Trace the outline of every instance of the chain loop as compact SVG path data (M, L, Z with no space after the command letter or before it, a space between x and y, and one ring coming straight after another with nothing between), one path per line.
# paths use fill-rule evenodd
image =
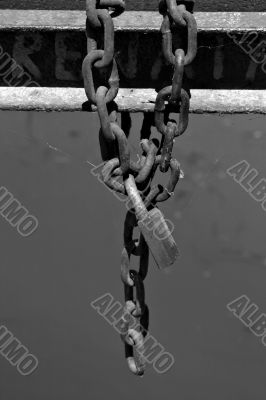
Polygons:
M97 15L97 11L96 6L97 0L86 0L86 12L88 21L93 28L100 28L101 26L101 24L99 20Z
M124 248L126 251L128 259L128 266L129 264L131 255L140 256L141 254L140 249L141 249L140 245L140 241L137 239L133 239L133 233L134 229L137 225L136 217L135 213L131 212L131 210L129 210L126 215L125 221L124 224Z
M107 106L106 97L109 89L103 86L100 86L97 90L95 97L97 108L98 113L100 121L102 133L103 133L105 140L111 142L115 140L115 137L112 131L111 124L108 113Z
M118 150L120 163L120 167L123 175L124 175L129 171L130 165L130 152L129 148L128 141L125 134L118 124L112 122L111 124L111 128L114 135L116 139L118 146Z
M124 318L125 319L124 328L126 330L126 334L120 336L125 343L125 357L126 357L129 369L132 373L138 376L143 376L145 371L145 360L141 353L142 348L143 350L144 340L144 335L142 331L141 325L139 332L135 329L129 329L129 323L126 318L126 315L134 309L134 304L130 305L125 309L125 313ZM142 323L144 315L140 319L140 325ZM146 314L148 314L148 310L146 306Z
M99 19L99 16L97 12L99 8L113 8L121 12L125 9L125 1L123 0L86 0L86 12L88 21L90 24L94 29L99 28L101 27L101 23Z
M186 24L186 22L183 17L182 12L184 8L184 5L182 5L182 9L180 6L177 6L177 1L175 0L166 0L168 11L175 24L181 26L185 26Z
M159 12L163 15L164 15L168 12L171 17L177 26L183 26L187 25L182 14L182 10L184 10L184 8L180 8L180 5L186 8L189 12L193 12L193 11L195 0L160 0L159 3Z
M187 52L185 56L184 63L185 66L189 64L193 61L196 56L197 50L197 24L195 18L192 14L185 10L183 13L183 17L187 24L188 35ZM167 14L164 17L163 22L161 27L161 31L163 40L163 54L165 58L169 64L175 65L175 56L172 50L172 41L173 43L172 36L173 36L171 28L170 20Z
M113 21L109 14L107 10L97 10L97 15L103 26L104 30L104 53L103 58L95 63L95 67L98 68L103 68L108 66L112 62L114 55L114 26Z
M171 172L170 175L169 180L166 186L164 187L160 185L156 185L151 188L144 202L145 206L147 207L151 205L155 207L156 203L161 202L163 202L169 199L174 193L175 188L180 178L181 174L180 164L179 163L176 159L172 158L170 162L170 168ZM156 163L158 166L161 162L161 156L157 156Z
M145 306L145 292L144 288L143 281L138 273L134 270L130 270L129 272L130 278L133 282L134 283L133 287L125 284L125 299L133 299L136 305L136 309L133 311L132 315L137 318L141 316L143 314ZM134 286L136 290L136 295L135 299L134 300L133 292L133 288Z
M145 151L145 144L147 145L148 149L143 166L142 167L135 179L136 184L143 183L148 178L150 174L155 161L156 155L158 150L158 146L155 141L150 141L144 138L141 142L142 149Z
M132 254L136 255L140 257L139 271L139 275L142 281L146 278L148 270L149 250L144 238L141 233L139 241L136 239L132 239L132 234L134 227L132 225L128 226L131 222L129 217L127 215L126 219L125 228L124 232L125 246L122 252L121 261L121 278L124 284L130 286L134 286L134 280L130 272L130 258ZM135 214L129 212L128 214L135 217Z
M161 134L166 135L167 131L167 127L164 121L164 113L166 109L165 101L169 99L172 93L172 86L169 86L162 89L158 94L156 99L155 108L155 124L157 129ZM180 109L180 113L178 126L175 133L175 137L182 135L187 128L188 124L189 112L189 102L190 104L189 96L185 90L181 88L180 104L181 102Z
M174 103L178 101L180 99L181 95L181 90L183 81L184 65L185 57L184 50L180 49L177 49L175 53L175 68L173 77L172 82L172 91L169 100L170 103Z
M169 199L174 193L175 188L180 178L181 172L180 166L179 162L175 159L172 158L170 162L170 166L171 172L169 180L167 184L164 188L162 192L158 194L158 195L155 199L156 202L163 202Z
M119 177L114 178L113 176L113 172L120 164L120 162L118 158L114 158L106 162L102 170L102 179L106 186L107 186L112 190L119 193L126 195L126 192L124 184L120 183L117 179Z
M96 105L96 92L93 79L92 68L95 61L103 59L104 54L104 50L92 50L85 58L83 62L82 68L84 80L85 91L87 96L90 103ZM114 59L112 65L111 73L108 80L109 88L106 97L106 103L113 101L117 95L119 88L119 79L117 65Z
M163 144L161 152L160 171L164 173L167 172L170 166L171 159L172 155L172 151L175 138L175 134L177 129L176 124L169 121L167 125L167 128L166 133L162 140L163 140Z

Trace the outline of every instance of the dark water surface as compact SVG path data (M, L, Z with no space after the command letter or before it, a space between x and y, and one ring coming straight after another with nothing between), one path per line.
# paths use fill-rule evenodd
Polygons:
M120 261L124 207L90 172L90 163L95 165L100 162L98 143L98 123L96 115L90 116L84 113L49 114L41 113L2 113L0 133L0 186L4 186L39 220L39 228L30 238L22 238L4 219L0 217L1 253L0 305L0 321L39 359L39 367L31 376L23 377L0 355L0 400L65 400L82 399L103 400L107 398L135 400L149 398L154 400L175 398L185 400L264 400L266 393L266 349L258 338L227 310L226 304L245 293L258 306L262 314L266 312L265 290L266 270L265 236L266 214L257 202L226 174L226 169L244 158L264 178L266 174L265 156L266 148L265 118L256 116L191 116L188 132L175 143L175 155L181 163L185 176L178 186L174 197L162 206L163 213L175 223L174 235L181 252L181 258L169 274L159 273L152 260L146 284L146 294L151 316L150 331L175 357L175 364L167 374L160 375L149 367L143 380L130 375L125 362L122 344L118 335L90 306L90 302L109 291L116 299L123 302L123 290L120 278ZM142 118L134 115L131 142L133 152L138 150L138 134Z

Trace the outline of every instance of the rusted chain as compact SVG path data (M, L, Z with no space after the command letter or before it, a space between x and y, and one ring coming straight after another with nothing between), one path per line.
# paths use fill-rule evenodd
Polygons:
M117 123L116 109L111 105L119 90L119 79L117 66L114 57L114 27L112 19L107 8L111 7L120 10L124 8L124 0L86 0L87 19L86 23L87 45L88 53L84 60L82 70L83 72L85 91L91 105L96 103L101 127L100 136L101 152L106 162L102 170L102 180L109 188L126 195L125 185L119 181L119 177L124 176L130 172L134 173L139 184L146 179L155 161L157 151L157 147L152 144L143 165L132 161L130 157L129 147L127 138L131 124L130 114L122 118L122 126L125 130L121 129ZM136 217L134 213L128 212L125 223L124 236L125 246L122 253L121 266L121 277L125 287L126 313L132 313L133 317L143 320L148 311L145 301L145 291L143 282L147 274L148 269L149 251L148 247L142 234L139 240L133 239L133 231L136 224ZM136 361L134 351L143 341L143 334L134 330L130 330L125 317L124 324L124 335L126 356L130 370L138 375L144 374L145 363ZM96 69L105 72L107 86L96 86L96 81L93 77L97 76ZM140 261L139 272L129 268L131 254L139 255ZM100 30L104 38L103 49L98 49L98 39ZM136 287L136 296L133 295L133 287ZM149 326L146 320L146 329Z
M143 376L145 369L145 361L139 350L143 347L149 324L149 310L146 304L144 282L148 272L149 256L150 251L160 269L172 264L176 258L177 250L174 240L169 232L170 238L158 238L150 228L154 228L158 222L161 229L168 234L168 227L156 204L167 200L173 193L180 178L181 171L178 161L172 158L172 151L175 138L183 134L188 125L189 103L189 96L183 88L184 67L195 59L197 44L197 33L195 20L192 14L193 1L160 0L160 10L164 16L161 30L163 41L163 53L167 62L174 67L172 85L159 91L156 101L154 115L145 114L141 131L140 144L142 153L137 162L131 159L128 138L132 122L129 113L122 115L120 128L117 119L117 108L115 101L119 88L119 76L114 54L114 26L112 17L125 9L125 0L86 0L86 32L88 53L83 62L82 68L85 91L90 104L96 105L101 126L99 137L102 157L105 162L101 174L102 181L113 191L128 196L127 207L131 209L127 211L124 227L124 243L121 259L121 278L124 285L125 307L122 322L121 337L125 344L125 354L129 368L135 375ZM172 51L172 32L178 26L188 31L187 52L180 48ZM170 169L169 181L166 186L151 184L159 165L163 174ZM168 119L170 111L180 111L179 123ZM162 135L161 142L151 137L153 125ZM132 255L139 258L139 270L131 268ZM130 327L130 317L138 321L138 327ZM137 226L141 229L139 238L132 237Z
M161 89L157 95L155 107L155 124L158 131L163 135L161 144L162 150L161 164L160 167L161 172L166 172L169 168L172 150L175 137L182 135L187 128L189 116L189 107L190 101L188 93L182 88L183 82L184 67L192 63L197 54L197 26L196 21L192 13L194 4L194 1L160 0L159 9L163 16L163 20L161 28L162 40L162 50L166 62L174 67L172 85ZM186 54L182 48L177 48L173 54L173 32L178 26L179 32L186 28L187 32L187 49ZM166 100L172 106L176 107L176 112L180 106L179 124L173 125L167 121L167 113L169 113L165 104Z
M121 278L124 285L124 289L126 306L124 312L124 321L123 332L120 336L125 343L125 354L130 371L136 375L143 376L145 369L145 361L142 356L137 351L143 347L144 336L143 332L147 333L148 327L148 315L149 313L147 305L145 303L145 291L143 282L147 275L149 258L149 250L144 238L141 234L139 240L133 239L133 231L136 224L136 216L129 211L127 214L124 229L124 238L125 246L122 252L121 263ZM139 330L129 328L129 319L125 317L128 313L140 321ZM139 271L130 269L130 258L133 253L139 257ZM134 286L136 290L136 295L134 298Z

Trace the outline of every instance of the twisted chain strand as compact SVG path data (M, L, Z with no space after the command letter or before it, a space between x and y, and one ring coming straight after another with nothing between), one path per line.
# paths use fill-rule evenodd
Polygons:
M119 89L119 78L117 65L114 56L114 26L112 18L122 12L126 6L124 0L86 0L86 8L87 18L86 23L87 49L88 53L83 62L82 70L85 90L89 103L97 106L98 113L101 126L99 136L102 157L105 162L102 172L103 182L114 191L127 195L124 182L128 174L132 175L147 209L154 208L158 202L166 201L173 193L181 173L179 162L172 158L172 152L174 139L185 131L188 124L189 102L189 96L182 87L184 67L192 62L196 54L197 44L197 31L195 19L191 13L193 8L194 0L160 0L159 9L164 16L161 30L163 53L167 63L174 65L173 82L172 86L164 88L158 93L154 115L145 114L141 134L141 146L143 154L136 163L131 160L127 136L131 127L130 114L122 117L122 130L117 123L117 106L114 101ZM147 276L149 259L149 248L141 233L138 240L133 238L133 233L137 223L135 210L131 209L126 214L124 226L124 245L121 258L121 278L124 286L125 304L121 327L121 338L125 345L125 355L130 371L136 375L143 376L145 369L145 359L141 354L144 348L149 322L149 310L145 302L145 295L144 280ZM175 26L187 27L188 35L187 54L180 47L172 54L172 33ZM160 185L150 186L159 165L161 172L166 172L171 169L169 181L165 188ZM165 103L168 99L170 105L180 105L180 113L179 124L169 120L169 110ZM155 125L162 136L161 144L155 139L150 140L151 128ZM130 268L131 255L139 257L139 271ZM103 50L98 48L101 41L103 45ZM117 180L123 176L123 183Z

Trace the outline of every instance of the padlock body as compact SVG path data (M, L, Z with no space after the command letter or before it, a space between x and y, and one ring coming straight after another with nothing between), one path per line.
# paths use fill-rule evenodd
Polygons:
M148 246L159 269L163 270L171 266L175 261L179 255L179 252L177 246L163 215L158 208L154 208L146 214L145 218L138 221L138 226L146 241Z

